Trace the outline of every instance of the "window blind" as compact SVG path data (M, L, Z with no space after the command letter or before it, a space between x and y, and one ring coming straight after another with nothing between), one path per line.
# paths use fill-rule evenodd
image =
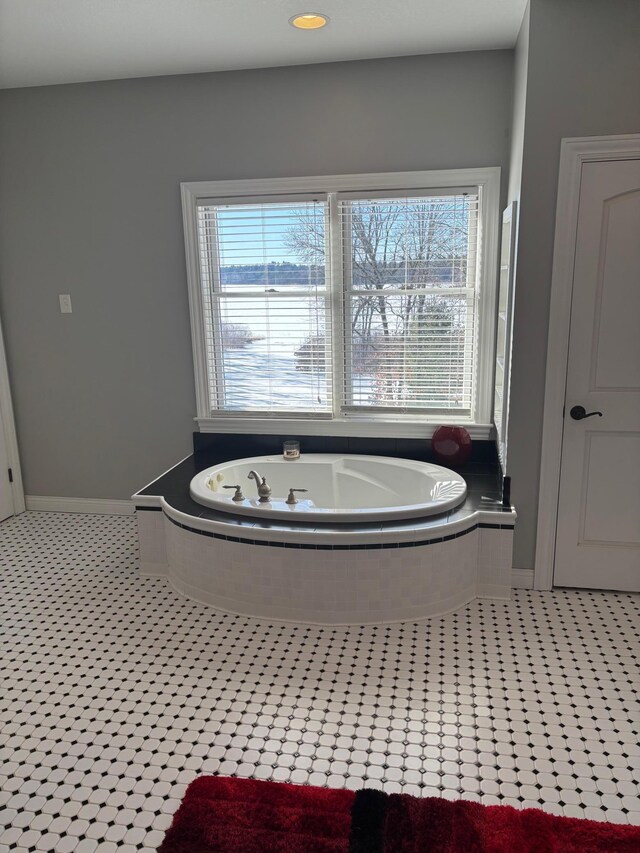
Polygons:
M197 206L200 278L202 287L204 333L208 367L210 406L215 415L244 413L263 417L287 415L325 417L333 412L330 291L326 260L327 200L294 200L276 201L235 201L227 203L204 202Z
M478 192L474 190L396 197L379 195L360 198L337 196L342 245L344 294L344 412L369 412L422 413L453 410L461 414L471 414L474 395L478 267Z
M479 195L477 188L366 193L330 193L324 196L267 197L198 201L197 214L199 258L210 411L215 416L304 417L324 418L382 414L404 415L473 414L476 390L479 259Z

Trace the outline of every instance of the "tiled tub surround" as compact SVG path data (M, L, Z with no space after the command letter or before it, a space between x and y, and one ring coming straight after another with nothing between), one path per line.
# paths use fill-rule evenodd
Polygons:
M378 788L386 791L542 809L553 814L639 824L639 596L619 593L515 590L511 601L475 600L454 614L415 623L362 627L307 626L233 616L179 596L163 578L140 576L134 518L31 511L0 524L0 619L4 646L0 661L0 850L15 853L150 853L155 852L189 782L211 773L341 788Z
M381 544L301 546L297 543L268 540L240 540L238 528L232 530L231 540L208 535L190 526L198 520L183 518L176 524L169 507L163 512L139 511L137 515L142 574L166 574L175 589L184 595L231 612L268 618L327 624L362 624L419 619L455 610L477 596L509 599L510 588L512 529L483 528L472 525L472 529L443 541L425 543L406 541L416 531L398 531L397 537L406 539L387 548ZM300 531L284 531L282 537L302 538ZM355 534L336 533L333 538L344 537L354 541Z
M426 618L458 609L477 596L506 599L510 597L514 510L505 507L486 476L480 489L471 488L464 505L442 516L398 522L328 526L237 518L199 505L189 497L188 488L195 467L211 465L208 456L187 459L135 496L142 574L167 576L176 590L189 597L234 613L265 618L324 624L372 624Z

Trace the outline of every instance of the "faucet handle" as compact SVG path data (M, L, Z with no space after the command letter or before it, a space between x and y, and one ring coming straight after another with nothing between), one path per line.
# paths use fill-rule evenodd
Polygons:
M290 488L288 496L286 500L286 504L292 505L298 503L298 501L294 494L297 492L306 492L309 490L305 488Z
M233 501L240 502L245 500L244 496L240 485L224 485L223 488L228 489L234 489L236 490L232 498Z
M270 502L271 493L272 491L269 485L267 484L266 477L261 477L262 482L258 487L259 503L265 503Z

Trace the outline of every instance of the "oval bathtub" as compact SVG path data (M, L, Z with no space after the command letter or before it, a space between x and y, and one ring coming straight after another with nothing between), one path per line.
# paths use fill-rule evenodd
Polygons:
M322 522L364 522L423 517L447 512L464 501L467 491L466 481L458 474L438 465L410 460L376 456L325 454L303 454L298 460L286 460L280 456L263 456L231 461L214 466L199 473L191 481L190 494L196 502L223 512L253 517ZM269 502L259 502L256 482L248 476L252 470L265 479L272 490ZM297 503L291 504L286 501L290 489L305 489L296 494ZM242 487L243 500L234 500L233 485Z

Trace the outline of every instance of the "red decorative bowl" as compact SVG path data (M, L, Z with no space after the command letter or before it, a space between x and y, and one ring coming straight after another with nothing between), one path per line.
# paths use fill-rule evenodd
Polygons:
M472 441L468 432L464 427L452 426L439 426L432 436L432 445L433 453L437 461L444 464L462 464L468 460L471 454L472 446Z

